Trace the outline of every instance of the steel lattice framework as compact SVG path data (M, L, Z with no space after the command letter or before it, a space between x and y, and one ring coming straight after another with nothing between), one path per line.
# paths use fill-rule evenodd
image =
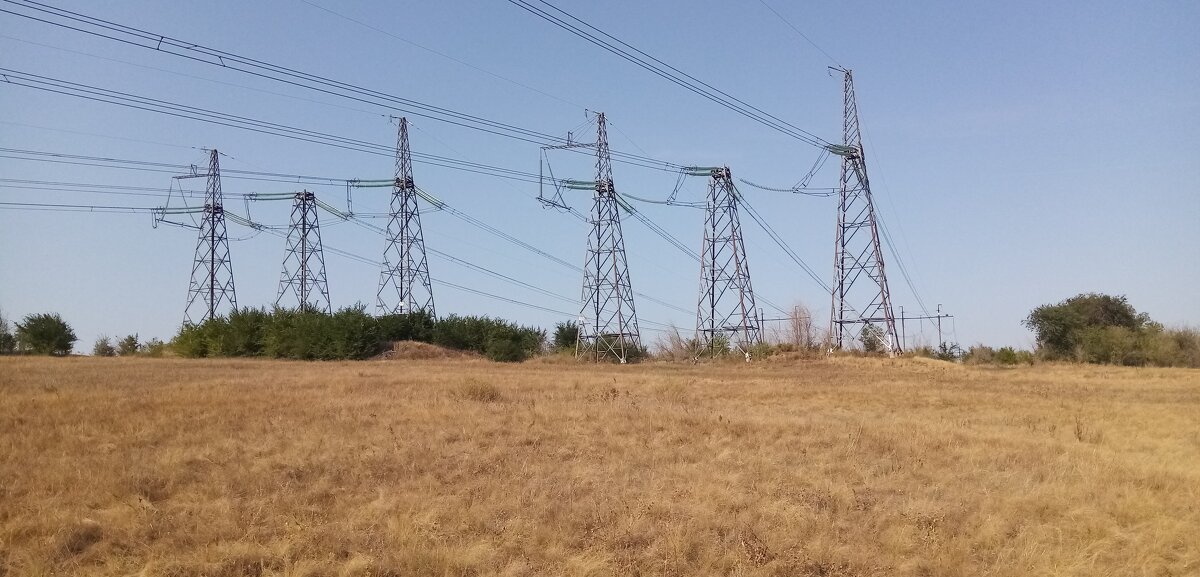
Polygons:
M604 113L597 113L596 176L591 216L592 231L589 237L585 263L578 340L576 350L577 356L596 359L614 359L623 364L642 349L620 220L621 202L614 187Z
M210 154L205 203L200 224L184 319L185 324L197 324L192 314L198 313L200 324L212 318L227 304L232 310L237 308L233 273L231 265L218 156L218 150L212 149Z
M833 347L839 348L854 346L855 341L893 354L901 352L885 271L876 213L867 174L852 74L850 70L841 69L844 75L843 145L831 145L828 150L842 157L834 260L835 274L832 296L830 333Z
M331 313L331 306L315 194L308 190L294 194L289 232L287 238L287 253L283 261L276 306L283 306L286 297L288 302L294 301L300 308Z
M395 168L395 180L391 202L383 267L377 298L377 311L381 314L424 312L432 317L436 316L433 294L419 212L418 196L413 177L411 156L406 118L400 117L399 122Z
M707 354L715 356L727 351L732 347L750 359L750 347L762 342L760 317L755 301L737 207L740 196L732 181L731 170L727 167L711 168L701 260L700 286L697 310L696 337L699 347L698 356Z

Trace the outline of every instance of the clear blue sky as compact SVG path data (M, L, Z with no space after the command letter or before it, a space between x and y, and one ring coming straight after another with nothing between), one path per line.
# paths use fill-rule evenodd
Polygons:
M855 75L876 201L924 303L951 313L946 340L1030 347L1033 338L1019 323L1032 307L1087 291L1125 294L1136 307L1167 324L1200 324L1200 19L1196 2L767 2ZM585 109L607 112L612 148L685 164L729 164L737 178L788 187L807 171L818 151L705 101L504 2L228 1L197 3L50 1L53 5L380 91L548 133L562 134L585 123ZM181 321L195 241L192 230L151 227L150 215L0 211L0 308L10 320L33 312L58 311L76 328L84 352L99 334L170 338ZM831 62L757 1L619 2L561 2L557 5L677 67L830 141L840 138L841 84L825 70ZM0 66L382 144L395 141L385 110L0 14ZM201 147L221 149L223 168L355 178L390 178L392 160L0 84L0 147L181 164L205 162ZM565 317L446 288L437 289L438 312L495 315L549 328L578 309L579 275L479 231L444 213L424 217L427 245L542 287L568 300L551 299L430 255L433 277L563 311ZM538 187L416 163L417 185L462 210L571 262L583 262L587 226L535 202ZM21 188L23 179L166 189L170 174L1 159L0 201L157 207L164 198ZM827 279L832 276L834 200L741 189L804 260ZM698 265L632 219L624 225L635 289L691 311L697 294ZM413 150L537 173L538 147L414 116ZM761 295L782 306L804 302L826 323L830 298L743 216L754 286ZM275 300L284 240L231 225L232 255L240 305L268 305ZM379 269L328 253L329 285L335 305L373 304ZM379 260L383 237L322 215L325 244ZM675 175L617 164L617 190L648 198L665 198L675 186ZM689 246L701 244L701 211L647 204L639 208ZM692 330L695 317L640 298L640 318ZM591 178L590 162L561 152L550 159L558 177ZM226 179L226 194L296 191L295 185ZM913 293L890 262L894 303L912 314L920 309ZM267 224L287 224L286 203L251 204L251 217ZM387 188L355 194L356 211L385 210ZM344 204L344 186L309 187L331 203ZM679 193L683 199L702 199L704 181L692 178ZM832 187L838 175L832 161L812 183ZM934 341L932 329L909 323L909 337ZM323 11L319 5L389 32L385 34ZM236 198L226 205L240 215L246 205ZM571 202L586 211L586 191Z

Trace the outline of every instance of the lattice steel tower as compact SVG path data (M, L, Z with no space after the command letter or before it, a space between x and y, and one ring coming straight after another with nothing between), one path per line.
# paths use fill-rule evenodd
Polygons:
M835 274L832 298L830 333L833 347L840 348L854 345L855 341L869 340L873 346L892 354L901 352L885 271L876 215L866 168L851 70L839 69L844 75L843 145L829 145L828 150L842 157L840 180L840 199L838 210L834 260Z
M731 172L728 167L711 168L701 260L700 288L697 312L696 337L700 347L698 355L710 354L714 356L731 348L740 352L750 359L750 347L762 342L760 317L755 301L737 207L740 196L732 181Z
M223 305L227 304L232 310L237 308L223 203L218 155L218 150L212 149L210 154L205 203L200 224L184 319L185 324L197 324L192 314L200 314L199 323L215 317Z
M597 359L614 359L624 364L641 348L641 344L620 220L620 204L614 187L604 113L597 113L596 171L595 190L591 215L592 232L589 237L585 265L577 349L577 356Z
M383 266L377 298L377 311L382 314L409 313L423 311L432 317L436 316L434 301L420 219L417 190L414 183L406 117L399 120L395 166L395 180L392 197Z
M331 308L315 194L309 191L295 192L292 209L291 222L287 239L287 253L283 261L276 306L283 306L286 298L289 303L293 300L300 308L331 313Z

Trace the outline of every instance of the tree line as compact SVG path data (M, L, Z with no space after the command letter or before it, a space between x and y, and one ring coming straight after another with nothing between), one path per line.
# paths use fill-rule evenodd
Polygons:
M91 349L94 356L161 356L167 351L182 357L259 357L306 360L366 359L380 354L397 341L415 341L477 353L495 361L518 362L546 352L568 353L574 351L580 328L573 322L558 323L548 343L546 330L491 317L451 315L439 320L422 313L371 316L361 304L328 313L304 307L296 309L241 308L196 325L184 325L168 344L154 338L142 344L135 333L116 340L102 335ZM1017 365L1047 360L1133 366L1200 367L1200 329L1168 328L1135 309L1125 297L1085 292L1060 302L1035 307L1021 323L1035 334L1036 346L1032 351L976 345L965 351L953 342L915 349L908 354L976 364ZM11 323L0 313L0 354L69 355L78 339L70 326L56 313L27 314L20 322ZM776 344L755 346L754 358L795 350L824 351L807 310L797 306L794 335ZM672 360L694 359L696 344L677 335L658 344L657 358ZM882 354L868 345L879 340L864 337L862 354ZM649 351L641 351L637 359L651 357Z

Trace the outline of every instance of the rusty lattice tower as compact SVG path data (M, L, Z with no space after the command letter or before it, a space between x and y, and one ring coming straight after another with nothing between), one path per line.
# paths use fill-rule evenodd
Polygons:
M207 180L205 202L201 219L184 317L185 324L199 324L216 316L226 305L231 309L237 309L233 272L231 265L218 157L219 153L215 148L209 151L209 167L205 176Z
M419 212L418 196L413 177L411 154L409 144L407 119L401 116L398 123L395 175L380 284L377 294L377 310L379 314L423 312L432 317L436 316L433 294Z
M577 348L577 357L615 360L623 364L642 349L620 220L620 202L614 187L604 113L597 113L596 176L594 184L593 207L590 216L592 231L589 237L584 269L584 276Z
M331 308L315 194L309 191L296 192L293 199L291 219L287 241L287 252L283 261L276 306L281 306L294 301L299 308L330 313Z
M698 355L717 355L732 350L740 351L749 360L751 347L762 342L760 317L755 301L737 207L740 199L728 167L710 168L704 237L700 256L701 264L700 287L697 311L696 337L699 348Z
M895 354L901 352L884 265L884 260L877 219L866 167L852 74L850 70L839 69L844 75L843 145L830 145L828 149L842 158L841 164L834 262L835 270L832 298L830 332L831 346L837 349L859 345Z

